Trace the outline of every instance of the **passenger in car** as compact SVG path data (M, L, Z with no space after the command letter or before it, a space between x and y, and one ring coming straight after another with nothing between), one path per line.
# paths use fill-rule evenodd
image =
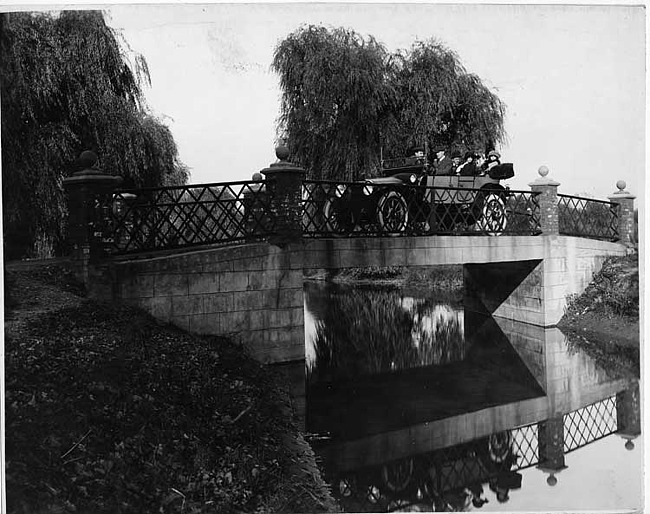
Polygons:
M437 147L436 150L436 156L437 160L435 168L436 175L453 175L455 170L453 169L453 165L452 161L446 154L446 149L443 147Z
M497 165L501 164L500 159L500 153L495 150L491 150L488 154L486 161L483 163L481 171L484 173L488 172L492 168Z
M458 168L457 173L462 176L474 176L477 174L477 170L475 160L475 156L473 152L466 152L465 157L464 163Z
M484 175L484 173L483 166L486 160L484 154L477 154L475 157L475 162L478 176L479 175Z
M461 155L459 151L456 151L452 152L452 158L453 170L457 171L459 167L460 166L461 166L463 162L461 158Z

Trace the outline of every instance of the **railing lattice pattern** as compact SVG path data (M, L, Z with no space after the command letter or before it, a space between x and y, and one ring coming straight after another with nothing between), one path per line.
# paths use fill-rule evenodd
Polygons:
M304 181L303 186L303 236L308 237L330 237L334 235L349 237L360 237L390 235L412 236L417 235L538 235L541 231L540 226L538 194L527 191L505 191L463 188L435 188L417 185L311 181Z
M619 207L616 203L565 195L558 195L558 205L559 227L560 234L615 241L619 238L618 229Z
M435 188L414 184L310 181L305 180L302 189L302 237L363 237L437 235L537 235L541 233L539 200L538 193L528 191L494 190L464 188ZM123 254L237 242L267 238L277 232L276 218L273 213L271 193L266 181L242 181L237 182L117 191L100 199L93 229L108 253ZM561 234L610 240L617 240L618 204L563 195L559 195L559 221Z
M118 254L197 246L219 243L227 243L268 236L275 231L274 219L270 214L270 201L265 189L265 182L261 181L172 187L117 191L112 197L105 197L102 207L103 242L107 252Z
M569 452L616 432L617 428L616 403L616 397L614 396L590 405L568 414L564 415L564 451Z

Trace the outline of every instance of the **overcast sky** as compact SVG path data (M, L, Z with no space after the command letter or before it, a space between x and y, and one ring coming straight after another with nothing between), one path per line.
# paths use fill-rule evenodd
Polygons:
M413 41L436 37L458 53L468 72L475 73L505 101L508 142L500 149L504 160L515 164L516 177L509 182L513 188L526 189L543 163L550 168L550 176L561 183L560 192L605 197L614 192L617 179L626 180L629 191L641 197L645 164L645 14L643 6L487 5L463 4L246 4L105 6L109 24L120 31L133 50L144 55L150 67L152 85L144 91L151 109L169 125L179 146L180 158L192 168L192 183L249 179L253 173L274 161L275 123L278 115L280 95L277 76L269 69L276 43L305 23L349 27L364 35L373 35L391 51L409 47Z
M106 12L108 24L119 31L132 50L143 55L148 62L152 83L144 92L151 111L169 126L179 147L180 159L191 168L191 183L243 180L274 161L275 128L280 104L278 77L269 69L276 44L304 24L348 27L364 35L372 35L391 51L409 47L414 41L435 37L458 53L467 71L477 74L506 104L507 143L500 148L503 162L514 162L516 176L508 182L515 189L527 189L541 165L548 165L551 177L560 182L560 192L604 198L616 191L615 181L625 179L628 190L642 199L645 185L645 92L646 78L645 5L617 5L507 4L503 5L419 3L236 3L137 5L115 4L94 5ZM23 10L30 6L9 0ZM57 8L58 4L30 9Z

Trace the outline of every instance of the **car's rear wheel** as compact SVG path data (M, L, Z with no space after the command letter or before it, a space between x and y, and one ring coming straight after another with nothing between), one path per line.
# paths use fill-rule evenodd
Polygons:
M379 199L377 210L377 219L380 229L384 232L394 233L404 231L407 226L409 218L408 207L403 195L396 191L388 191Z
M333 198L328 198L325 203L323 209L323 213L325 220L325 224L327 231L331 232L342 233L351 230L352 218L351 213L346 209L342 209L340 205L340 200Z
M481 198L481 206L476 226L478 230L489 235L494 236L502 234L505 230L507 226L507 216L505 203L501 195L495 192L490 192Z

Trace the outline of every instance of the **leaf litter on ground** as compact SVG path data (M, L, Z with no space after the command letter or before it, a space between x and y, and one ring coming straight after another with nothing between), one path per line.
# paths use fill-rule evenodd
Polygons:
M27 271L5 271L10 298L5 324L7 505L9 513L64 512L297 512L330 512L338 509L319 473L312 450L302 439L291 412L291 401L278 375L249 358L243 348L221 337L198 337L161 323L134 307L94 302L78 295L82 291L62 267L61 278L54 269L40 274ZM295 462L302 462L301 473L295 473ZM298 483L306 492L296 493ZM286 438L299 443L288 446Z

